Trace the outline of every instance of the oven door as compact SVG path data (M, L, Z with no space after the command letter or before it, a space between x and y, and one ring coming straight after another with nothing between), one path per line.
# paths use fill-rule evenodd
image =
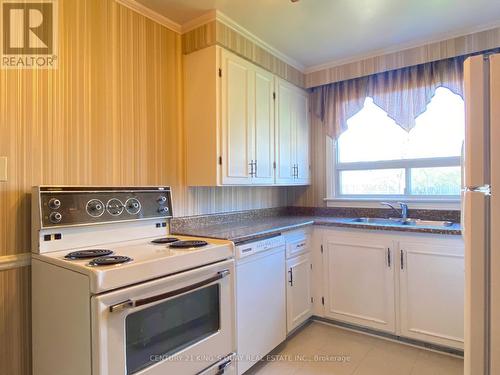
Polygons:
M190 375L199 373L222 360L235 351L234 326L234 288L233 284L234 260L229 260L93 297L91 302L93 338L93 375L150 375L169 374Z

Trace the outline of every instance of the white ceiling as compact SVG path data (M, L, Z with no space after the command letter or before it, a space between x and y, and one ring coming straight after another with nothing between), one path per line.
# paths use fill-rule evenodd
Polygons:
M406 47L456 36L500 25L500 0L301 0L295 4L288 0L137 0L142 4L176 22L182 24L202 15L211 9L217 9L268 44L296 61L301 65L309 68L328 63L339 63L362 56L372 55L398 47Z

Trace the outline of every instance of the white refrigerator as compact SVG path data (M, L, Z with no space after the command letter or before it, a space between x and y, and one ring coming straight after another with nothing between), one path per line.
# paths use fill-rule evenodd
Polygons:
M500 55L489 55L475 56L466 60L464 68L464 82L466 109L466 129L464 159L463 223L463 234L465 242L466 285L465 296L465 344L464 363L466 375L500 375L500 146Z

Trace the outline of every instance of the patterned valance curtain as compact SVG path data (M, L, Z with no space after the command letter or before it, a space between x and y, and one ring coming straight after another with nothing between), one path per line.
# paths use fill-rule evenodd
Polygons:
M367 97L373 98L374 103L384 110L397 124L409 132L415 125L415 119L425 111L437 88L442 86L463 97L463 64L466 56L459 56L454 58L432 62L345 81L330 84L314 88L311 93L311 101L313 112L323 123L329 136L335 139L347 128L347 120L362 109L364 102Z

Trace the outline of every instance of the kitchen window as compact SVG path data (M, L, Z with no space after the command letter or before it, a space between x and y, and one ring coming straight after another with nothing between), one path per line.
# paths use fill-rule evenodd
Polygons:
M461 152L465 129L464 100L446 88L440 87L436 91L434 96L424 112L416 118L416 126L408 132L401 128L381 108L374 104L371 98L366 98L363 109L348 119L347 123L348 129L334 142L333 163L333 194L335 198L413 198L417 200L436 199L459 199L461 185Z

